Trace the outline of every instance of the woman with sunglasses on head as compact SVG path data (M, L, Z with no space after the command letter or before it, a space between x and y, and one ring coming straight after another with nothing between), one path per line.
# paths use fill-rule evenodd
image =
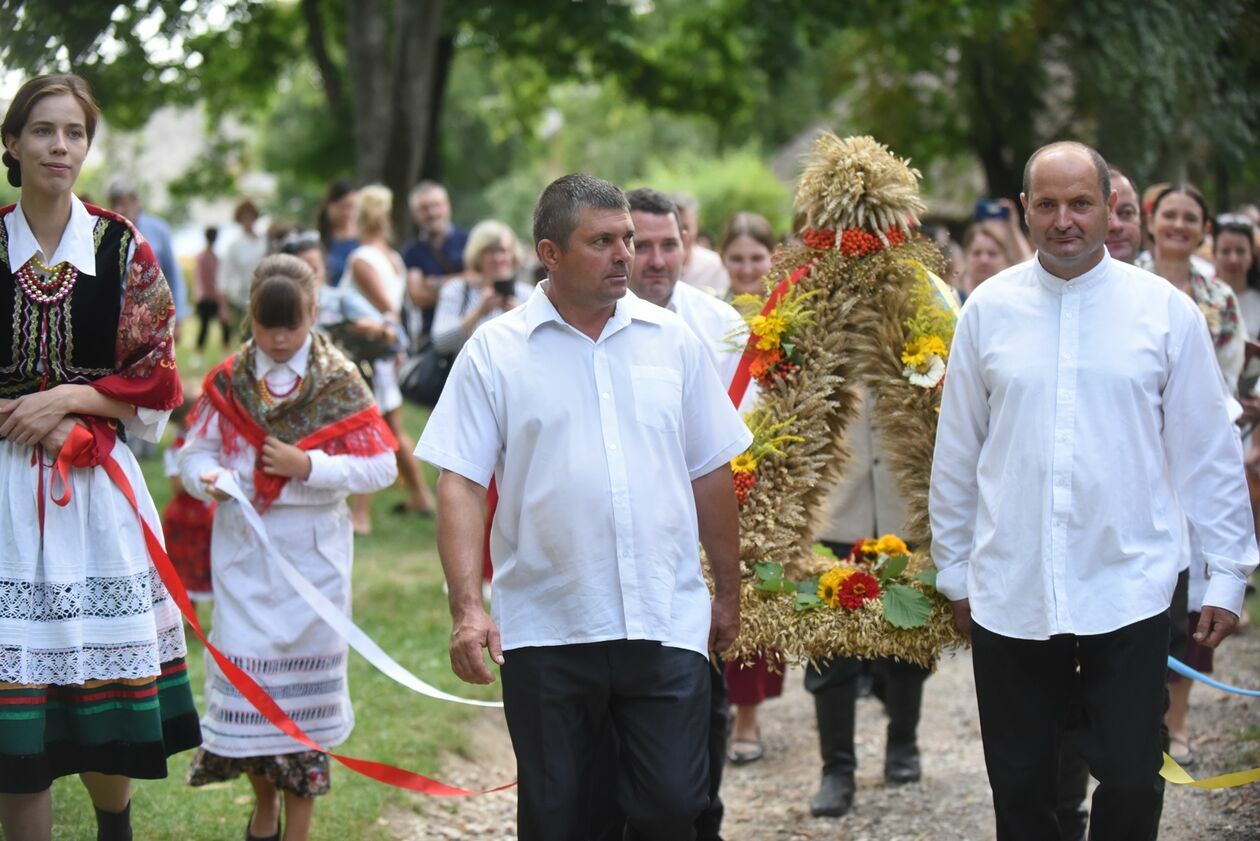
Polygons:
M157 442L171 410L183 401L172 341L174 311L169 288L149 246L126 219L83 203L71 192L94 136L98 111L86 83L75 75L38 76L21 86L0 127L9 182L22 190L18 204L0 211L0 440L0 605L0 823L7 838L39 841L52 835L51 783L55 778L79 773L95 806L99 840L129 841L131 778L165 778L168 755L197 746L202 740L185 669L185 643L178 611L152 565L140 518L160 534L159 517L132 452L116 440L128 434ZM118 487L119 475L135 492L130 501Z

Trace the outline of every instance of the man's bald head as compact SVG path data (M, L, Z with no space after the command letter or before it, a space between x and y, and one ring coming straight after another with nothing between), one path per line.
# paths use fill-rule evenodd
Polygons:
M1101 155L1092 147L1076 141L1059 141L1039 147L1029 158L1023 171L1022 192L1028 196L1034 164L1043 156L1050 153L1079 153L1087 156L1098 174L1098 182L1104 203L1108 201L1112 189L1108 165Z

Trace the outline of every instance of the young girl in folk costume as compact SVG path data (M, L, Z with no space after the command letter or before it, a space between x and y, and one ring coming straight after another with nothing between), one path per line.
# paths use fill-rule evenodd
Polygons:
M253 275L249 306L253 337L241 350L211 371L189 421L190 435L178 459L184 486L199 497L219 499L212 536L213 643L251 674L301 728L322 745L332 747L347 739L354 722L347 686L347 644L315 614L268 559L237 504L213 487L223 470L232 471L260 514L272 544L333 602L349 613L351 601L352 533L346 495L371 493L390 485L396 478L395 440L376 409L370 390L355 366L312 328L318 292L313 270L301 259L283 254L266 257ZM329 790L329 756L306 748L273 726L229 684L214 663L207 658L207 712L202 721L204 741L190 768L189 782L195 786L248 774L257 799L245 837L280 839L280 796L283 792L286 841L307 839L315 797Z
M185 396L183 405L172 413L171 421L175 428L175 437L164 453L164 469L172 487L172 497L163 510L162 521L167 540L167 550L173 566L178 574L191 600L198 602L208 601L212 595L210 568L210 543L215 504L201 500L189 494L179 476L177 457L186 442L189 397Z
M57 777L79 773L96 808L99 839L130 839L130 778L164 778L167 755L196 746L201 737L184 666L185 646L179 614L151 563L139 517L158 529L159 518L134 455L116 439L124 434L156 441L182 394L173 354L173 299L151 250L126 219L82 203L70 192L93 138L98 112L86 84L76 76L37 76L18 90L1 128L10 183L21 188L20 203L0 210L0 777L0 823L7 838L46 839L51 835L50 783ZM132 485L135 509L105 467Z

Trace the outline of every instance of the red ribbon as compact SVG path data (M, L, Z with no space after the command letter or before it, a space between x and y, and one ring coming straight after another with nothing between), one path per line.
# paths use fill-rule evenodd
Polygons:
M292 738L310 749L325 753L352 770L385 784L430 795L447 797L468 796L511 788L515 782L478 792L455 787L423 775L383 763L337 754L321 746L307 735L280 707L257 682L210 643L201 628L191 601L159 538L141 515L133 488L126 474L107 449L98 448L99 440L83 427L76 426L63 447L57 461L59 475L65 480L68 466L87 465L87 459L95 458L127 500L140 523L151 559L162 581L188 623L233 686L273 725ZM67 483L64 504L68 504L71 494Z
M756 355L756 344L760 337L751 332L729 389L729 394L736 408L740 405L750 383L751 378L750 369ZM761 311L761 316L769 315L788 290L809 273L813 263L808 263L797 268L790 276L779 282L768 298Z

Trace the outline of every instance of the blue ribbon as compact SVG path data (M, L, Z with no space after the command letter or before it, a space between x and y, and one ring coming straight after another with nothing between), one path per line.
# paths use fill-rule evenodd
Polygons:
M1170 655L1167 660L1169 668L1186 678L1196 680L1221 691L1251 697L1260 697L1260 690L1243 689L1222 683L1192 668Z

